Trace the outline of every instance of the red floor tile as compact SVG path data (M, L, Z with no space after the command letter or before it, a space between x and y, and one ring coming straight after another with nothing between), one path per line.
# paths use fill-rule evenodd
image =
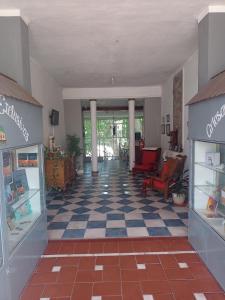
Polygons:
M120 268L118 267L111 266L107 266L105 267L104 268L104 269L102 273L103 273L103 281L121 281L121 275Z
M94 254L95 253L104 253L104 246L103 242L94 242L90 243L90 245L89 252Z
M208 300L225 300L225 294L223 293L205 293L205 295L207 299Z
M182 269L178 268L174 268L172 269L165 269L165 271L166 275L169 280L174 280L193 279L193 277L189 269Z
M136 257L134 256L120 256L119 261L120 261L120 265L121 269L137 269L137 264Z
M84 258L80 258L80 262L78 266L79 269L82 270L94 270L94 268L96 264L96 258L94 257L82 257Z
M178 264L178 263L173 255L161 255L160 254L159 259L164 269L171 268L177 268Z
M102 300L123 300L121 296L104 296L103 295Z
M196 254L192 253L194 254L191 253L189 254L176 254L175 257L178 262L186 262L187 264L190 263L197 262L201 262L201 261L200 257Z
M55 263L55 265L64 266L73 266L75 267L76 266L77 268L80 262L80 258L78 257L60 257L62 258L58 258Z
M76 283L74 286L73 292L71 298L71 300L90 300L92 295L93 287L93 283Z
M24 300L40 300L40 298L43 292L44 288L43 284L38 286L30 286L26 287L22 293L21 298L19 299Z
M119 257L117 256L107 256L103 257L97 257L96 260L96 265L111 266L119 266Z
M143 300L143 294L141 290L140 284L137 282L123 282L122 285L122 290L123 300L129 300L133 299L138 300Z
M37 285L49 283L56 283L57 278L58 276L58 272L45 272L47 273L38 272L33 274L29 283L31 285Z
M166 293L168 294L153 294L154 300L175 300L175 299L173 295L174 294L170 294Z
M121 294L121 283L113 282L102 282L100 283L94 283L93 290L93 295L105 296L120 296Z
M36 267L35 272L51 272L53 266L57 265L57 259L53 258L44 258L40 260Z
M76 278L77 270L77 268L76 267L72 267L64 266L64 268L63 266L58 274L57 281L59 283L74 283Z
M102 271L83 270L78 270L76 278L76 282L97 282L102 281Z
M164 280L157 281L151 280L153 281L145 281L141 282L141 286L142 288L143 294L147 294L162 293L171 293L171 289L169 284L168 281Z
M61 244L61 241L49 241L44 253L46 255L54 254L58 254L58 252L60 248Z
M136 259L137 263L153 264L158 264L160 263L159 259L157 255L141 255L139 256L140 255L136 256Z
M170 254L166 255L150 255L95 257L75 257L53 258L43 258L38 264L26 287L21 296L21 300L38 300L42 297L49 297L53 300L91 300L91 295L102 296L102 300L143 300L143 294L150 294L154 296L154 300L195 300L192 293L204 293L208 300L225 300L224 294L220 287L197 254L185 254L175 255ZM125 240L121 239L109 240L65 242L50 242L46 250L48 253L53 252L61 253L65 252L69 253L102 253L103 251L109 253L143 251L164 251L187 250L192 249L185 238L149 238L147 239L129 239ZM179 268L178 262L184 262L188 264L188 268L183 269ZM103 271L94 271L95 265L103 265ZM60 272L51 272L53 266L61 266ZM145 264L146 269L137 269L137 264Z
M42 295L44 297L70 297L72 293L73 288L73 284L47 284L49 285L45 285L45 287L44 291Z
M118 242L114 241L116 242L108 242L110 241L106 242L103 245L103 249L104 253L118 253L119 251L119 249Z

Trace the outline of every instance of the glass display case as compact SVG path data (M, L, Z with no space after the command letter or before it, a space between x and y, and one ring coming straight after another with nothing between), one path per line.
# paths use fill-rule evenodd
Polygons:
M41 214L42 209L41 207L40 184L39 168L40 162L40 147L37 145L33 146L9 150L2 151L4 185L4 201L6 208L7 232L7 238L10 254L23 238Z
M193 202L192 206L195 212L205 221L225 240L225 144L213 143L209 142L193 141L194 149L194 156L193 158L194 162L193 173L194 171L193 194Z
M6 82L2 91L1 90L3 83L0 87L0 292L0 299L9 300L19 299L23 289L31 275L47 244L47 220L45 200L44 163L44 148L42 144L43 139L42 118L42 107L34 98L25 91L15 82L5 77Z

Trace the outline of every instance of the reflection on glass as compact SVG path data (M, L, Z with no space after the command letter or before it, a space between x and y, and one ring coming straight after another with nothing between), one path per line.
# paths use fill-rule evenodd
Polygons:
M194 203L193 203L195 211L211 226L225 239L225 163L225 144L219 144L203 142L196 141L194 149Z
M2 152L3 158L4 193L7 217L8 236L9 248L12 251L29 230L33 224L41 214L40 187L39 169L40 163L39 146L34 146L12 150Z

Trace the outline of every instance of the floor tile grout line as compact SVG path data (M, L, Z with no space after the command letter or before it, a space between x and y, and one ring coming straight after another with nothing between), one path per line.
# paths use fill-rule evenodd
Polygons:
M99 257L118 256L132 256L151 255L167 255L186 254L195 254L198 252L194 251L163 251L161 252L139 252L123 253L125 252L119 253L96 253L92 254L88 253L80 254L54 254L42 255L41 258L55 258L74 257Z

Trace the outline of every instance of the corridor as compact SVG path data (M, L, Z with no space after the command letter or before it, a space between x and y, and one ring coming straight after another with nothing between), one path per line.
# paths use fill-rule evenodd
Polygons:
M75 184L64 193L53 191L49 193L47 197L48 219L48 233L50 239L73 239L129 237L170 236L187 236L188 208L175 206L173 204L165 202L161 194L149 190L146 197L142 192L143 175L139 175L133 176L129 174L126 162L117 160L105 160L99 164L99 177L91 177L91 165L86 163L84 175L77 177Z

